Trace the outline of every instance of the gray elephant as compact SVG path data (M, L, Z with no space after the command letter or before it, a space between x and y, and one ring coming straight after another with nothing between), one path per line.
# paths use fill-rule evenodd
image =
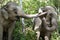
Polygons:
M38 17L34 19L34 23L33 30L35 30L37 34L36 37L37 35L37 40L40 40L40 37L42 37L42 40L52 40L50 39L51 37L51 33L57 29L57 13L55 9L53 8L55 7L50 6L47 6L43 7L39 9L39 13L47 12L46 13L48 14L43 17Z
M29 15L24 14L24 13L20 7L20 5L19 7L16 3L12 2L9 2L1 8L0 9L0 40L12 40L12 33L15 27L16 19L17 21L20 17L27 18L31 18L41 16L45 15L45 13L41 14L35 14L31 15L33 14ZM7 38L6 39L6 37L7 37Z

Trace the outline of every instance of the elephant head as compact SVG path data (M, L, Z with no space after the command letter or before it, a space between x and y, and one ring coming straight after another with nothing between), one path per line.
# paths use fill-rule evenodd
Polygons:
M44 24L46 26L44 26L46 30L51 31L55 31L53 30L57 29L57 13L55 9L53 8L55 7L50 6L46 6L42 8L43 13L44 12L47 12L47 14L45 18L43 18Z

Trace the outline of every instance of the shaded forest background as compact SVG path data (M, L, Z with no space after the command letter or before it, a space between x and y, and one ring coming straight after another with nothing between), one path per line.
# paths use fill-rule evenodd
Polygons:
M53 32L51 38L52 36L51 40L60 40L60 33L59 35L60 31L60 0L22 0L22 7L23 11L27 14L33 14L37 13L39 8L45 6L49 5L53 6L57 8L56 10L58 14L57 19L58 25L58 29L57 30ZM21 17L20 20L16 22L16 26L13 33L13 40L36 40L36 35L35 31L32 30L33 25L32 18L30 19L25 19L25 28L24 26L25 32L22 32L22 26ZM20 4L20 0L0 0L0 7L1 7L7 3L8 1L12 1L18 3L19 6Z

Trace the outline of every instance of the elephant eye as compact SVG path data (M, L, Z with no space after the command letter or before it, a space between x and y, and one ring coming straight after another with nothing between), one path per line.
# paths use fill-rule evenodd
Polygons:
M17 9L15 9L17 8L13 9L14 13L17 14Z

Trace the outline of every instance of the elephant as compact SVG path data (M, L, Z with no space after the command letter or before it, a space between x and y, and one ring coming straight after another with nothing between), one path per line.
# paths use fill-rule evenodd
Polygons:
M16 5L18 4L14 2L8 2L7 4L0 8L0 40L12 40L12 33L15 27L16 20L19 20L20 17L27 18L32 18L40 16L44 17L42 16L45 15L45 13L41 14L32 14L28 15L30 14L25 14L20 7L21 6Z
M51 33L57 29L57 13L54 7L50 6L47 6L39 8L38 13L41 13L46 12L47 13L44 17L40 17L34 18L34 22L32 23L34 23L33 28L34 31L36 31L37 35L36 34L37 40L41 40L40 39L41 36L42 40L51 40Z

